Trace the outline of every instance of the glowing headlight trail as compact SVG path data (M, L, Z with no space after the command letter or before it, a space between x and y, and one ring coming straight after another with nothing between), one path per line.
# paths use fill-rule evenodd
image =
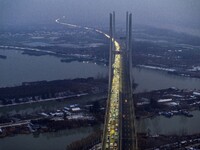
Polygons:
M62 19L59 18L54 21L59 24L64 25L71 27L78 28L82 28L88 30L92 30L96 31L96 32L104 35L105 37L110 38L110 36L102 31L100 30L88 27L84 27L77 25L63 22L59 21ZM113 38L113 40L117 51L118 50L120 49L120 45L119 44L115 39L115 42ZM64 15L63 18L65 18Z
M106 139L108 139L107 144L108 147L115 143L115 144L118 143L119 133L118 129L119 117L119 99L120 87L120 83L121 59L121 55L115 55L114 59L114 63L112 64L113 68L113 74L111 92L112 90L110 97L110 107L108 111L109 115L108 116L108 130L106 134ZM98 33L103 34L106 38L110 39L110 36L102 31L100 31L100 30L87 27L83 27L71 24L60 22L60 19L56 19L56 23L63 24L61 25L66 25L71 27L80 28L80 27L87 30L92 30L97 32ZM120 46L118 42L114 39L111 40L114 42L115 48L116 51L120 51Z
M65 25L76 28L81 28L81 26L76 25L62 22L58 21L61 19L59 18L55 20L55 22L60 24Z

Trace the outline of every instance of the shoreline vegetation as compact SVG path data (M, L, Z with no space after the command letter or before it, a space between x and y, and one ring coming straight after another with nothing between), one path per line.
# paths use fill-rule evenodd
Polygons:
M45 101L58 100L83 96L94 94L102 93L106 93L107 91L107 79L103 78L95 79L92 77L88 77L90 78L63 79L65 80L42 81L30 82L25 82L21 84L23 85L12 87L8 87L0 88L0 107L7 106L5 105L10 106L25 103L32 103Z

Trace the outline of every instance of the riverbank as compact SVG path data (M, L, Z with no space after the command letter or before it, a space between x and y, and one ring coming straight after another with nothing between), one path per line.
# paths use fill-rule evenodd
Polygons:
M71 144L71 143L81 139L96 131L97 128L99 128L99 126L95 126L93 127L88 127L72 129L68 130L70 129L61 130L56 132L50 132L42 133L37 136L35 136L32 134L20 134L10 137L0 139L0 149L5 150L21 149L22 150L24 149L29 150L37 150L35 149L42 150L65 150L67 145Z
M157 115L162 115L169 118L175 115L180 115L188 117L193 117L193 115L189 113L189 111L198 110L200 110L200 92L199 90L195 90L179 89L172 87L174 88L170 88L161 90L156 90L148 92L141 92L143 93L134 94L135 103L136 107L136 118L140 118L140 117L144 118L153 117Z
M200 109L200 92L196 90L195 91L189 90L182 90L175 88L168 88L170 89L157 90L153 91L134 94L135 107L136 113L136 117L139 121L146 120L158 117L172 118L177 116L178 117L192 118L197 116L193 112ZM78 106L79 107L74 109L80 109L85 111L81 112L86 116L88 112L92 111L92 107L96 107L102 110L97 113L102 112L101 117L96 117L96 119L102 121L104 117L104 113L106 106L106 94L97 93L99 94L87 95L82 95L57 101L58 100L48 100L48 99L44 101L24 104L7 106L8 108L5 107L1 108L3 110L17 107L20 107L20 105L27 105L24 107L31 107L35 104L41 107L43 104L46 108L49 103L49 107L52 107L52 109L47 108L43 109L35 110L30 112L26 110L20 112L18 109L17 113L10 112L8 111L3 113L1 117L1 123L13 124L13 121L18 120L17 122L21 120L21 121L26 120L30 120L43 117L43 118L48 117L63 117L66 112L70 115L74 113L71 109L70 107ZM64 107L65 107L73 112L69 113ZM96 115L94 110L94 112L90 112L92 116ZM75 113L74 116L79 115L79 113ZM51 102L54 102L53 107L52 106ZM57 103L59 107L56 107Z
M8 127L9 132L14 131L12 132L17 134L8 134L6 138L2 138L5 139L10 138L10 136L23 136L23 134L27 134L26 137L33 134L35 138L36 137L40 136L47 133L54 133L65 131L70 125L70 131L73 128L79 129L82 125L86 127L89 127L101 124L103 121L106 102L105 98L101 100L100 99L99 104L95 102L95 98L93 102L89 103L87 102L83 105L77 105L78 100L76 104L72 102L73 107L79 107L84 112L77 112L70 116L69 112L72 113L72 109L68 103L68 105L64 104L65 108L63 107L53 112L44 111L36 114L44 118L39 121L33 119L20 127L20 126L14 128ZM194 117L188 117L181 115L175 115L171 118L156 114L154 117L142 119L142 117L136 120L137 130L139 133L144 132L155 136L163 134L169 136L174 134L181 135L186 135L190 134L199 133L200 131L198 127L199 115L200 111L193 111L189 113L191 113ZM159 90L147 93L142 96L153 95L158 98L158 93L163 94L163 93L167 94L174 95L175 89L171 89L169 93L168 88L163 90ZM80 117L88 116L88 112L91 112L91 116L98 120L98 124L92 121L92 123L88 120L77 120L78 115ZM176 97L181 94L187 95L183 89L183 91L176 89ZM69 119L67 120L63 120L65 110L69 114L65 116ZM92 110L93 106L100 108L98 112L95 112L96 108ZM70 117L77 119L75 120L69 120ZM195 91L191 91L188 93L192 93ZM102 114L100 118L98 114ZM61 102L56 101L57 104ZM76 125L72 127L71 125ZM48 119L46 118L51 117ZM140 101L137 102L140 103Z
M105 101L104 97L99 96L95 98L91 96L89 97L87 96L83 97L79 96L77 100L76 99L70 100L70 104L68 100L67 99L66 103L61 104L62 107L57 107L54 105L52 110L35 111L31 113L27 111L25 111L26 113L21 112L23 113L11 114L9 116L7 112L6 115L1 114L0 121L0 136L3 137L9 136L15 134L24 134L37 133L50 132L60 130L75 128L85 126L93 126L97 124L102 123L104 119L104 111L105 109L99 104ZM62 102L56 101L59 105ZM9 106L12 107L17 107L15 106ZM37 104L41 105L42 101L41 103Z
M156 150L154 149L165 150L167 149L172 150L181 150L185 149L192 150L200 147L200 134L184 135L180 136L176 135L149 135L145 133L141 133L139 134L138 135L138 144L140 148L140 149L145 150Z
M18 105L23 104L28 104L41 102L50 101L58 101L66 99L70 99L82 96L97 94L102 93L106 93L107 91L107 80L102 78L103 79L85 78L87 79L81 78L77 78L79 79L75 79L48 81L27 82L23 82L21 86L12 87L0 88L0 107L6 107Z
M8 137L13 136L19 134L32 134L37 137L39 134L49 132L57 132L60 130L71 129L83 127L87 127L94 126L99 124L97 120L96 121L93 117L87 116L89 117L86 116L78 118L75 117L71 119L65 119L57 117L58 118L46 119L39 119L23 122L16 124L12 124L12 126L0 126L0 138Z
M194 66L190 69L183 69L177 68L179 69L169 68L165 68L160 66L159 68L159 66L155 66L141 65L137 65L137 67L145 68L154 70L163 71L167 72L169 74L181 76L192 78L200 78L200 71L199 66L195 67Z

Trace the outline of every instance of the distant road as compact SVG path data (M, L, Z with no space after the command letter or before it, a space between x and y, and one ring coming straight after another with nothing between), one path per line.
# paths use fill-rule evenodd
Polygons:
M79 94L73 95L65 96L53 98L43 99L35 101L31 101L20 103L11 104L7 105L0 105L0 109L2 107L8 107L20 105L27 104L37 103L41 102L50 101L60 100L68 98L72 98L84 96L88 95L88 93L81 93L83 94Z
M59 53L52 51L47 50L43 50L35 48L27 47L21 47L9 45L0 45L0 48L7 49L12 49L24 51L26 50L29 51L41 52L49 54L58 55L58 54L63 56L67 56L67 54ZM91 30L104 35L105 37L109 39L110 37L109 35L100 30L88 27L84 27L77 25L63 22L59 21L62 19L59 18L55 20L56 23L67 26L77 28L82 28L86 30Z
M94 28L81 26L77 25L64 22L59 21L62 19L59 18L55 20L56 23L67 26L77 28L82 28L86 30L91 30L104 35L105 37L109 39L111 37L109 35L100 30ZM64 16L63 17L64 19Z

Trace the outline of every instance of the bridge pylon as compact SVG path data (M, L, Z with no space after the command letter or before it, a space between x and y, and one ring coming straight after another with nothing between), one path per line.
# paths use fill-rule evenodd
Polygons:
M110 38L109 61L109 76L108 95L106 112L105 117L105 121L102 142L102 150L138 150L137 145L137 140L135 122L135 111L133 103L132 90L132 14L127 12L126 15L126 36L125 41L120 40L121 46L116 38L115 31L115 12L112 13L110 13Z

